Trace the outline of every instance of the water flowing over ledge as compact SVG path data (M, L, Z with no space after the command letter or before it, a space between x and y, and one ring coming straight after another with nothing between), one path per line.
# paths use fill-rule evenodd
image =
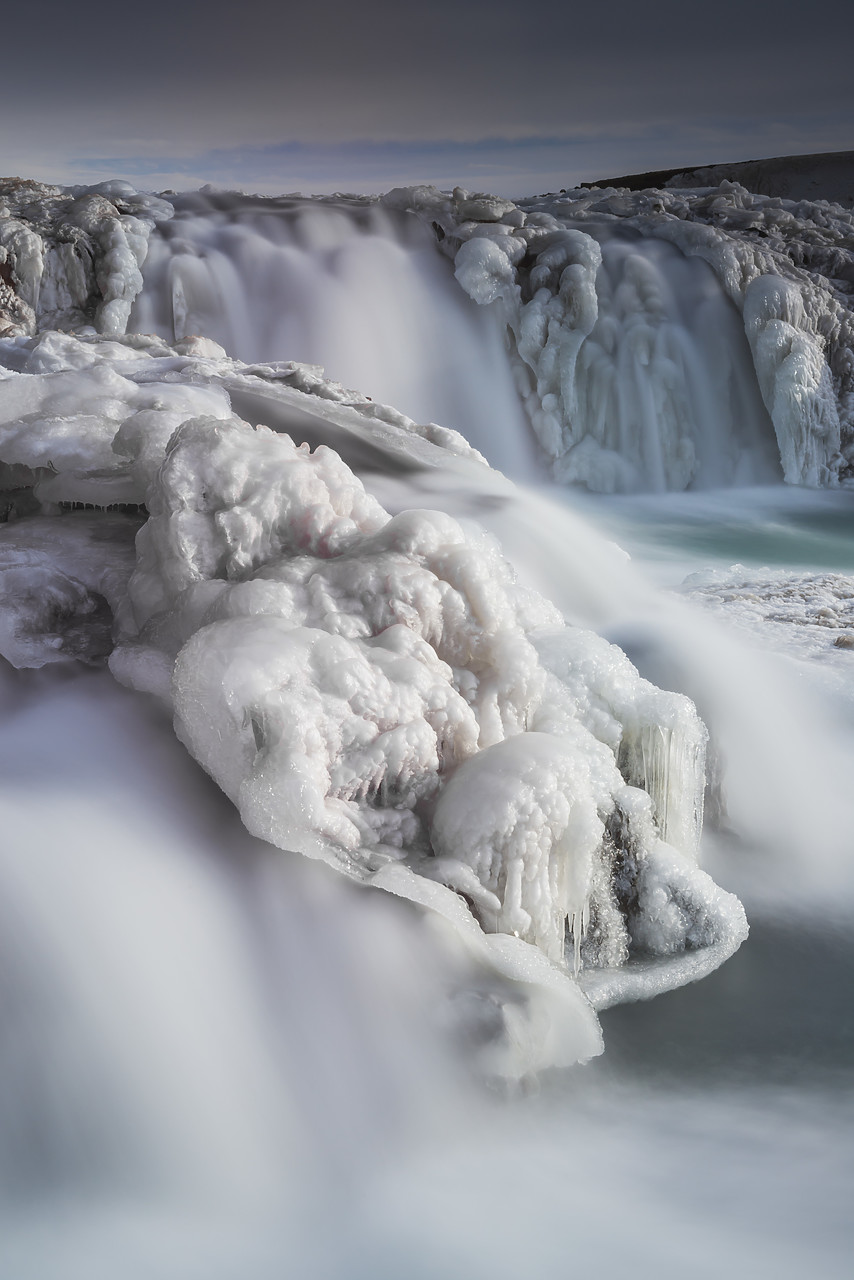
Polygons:
M404 510L390 518L339 454L234 417L231 400L275 410L279 422L368 448L366 469L434 471L499 498L513 492L452 431L423 427L294 365L243 366L204 338L171 348L157 338L104 339L48 333L6 344L14 368L0 384L3 453L16 517L2 528L5 657L22 668L71 659L109 662L119 680L172 704L177 734L236 804L249 830L274 844L321 858L349 876L428 905L451 921L464 945L508 984L503 1032L489 1050L490 1069L509 1074L590 1056L600 1045L595 1019L572 974L608 969L606 1002L655 992L695 977L730 954L746 932L740 907L694 866L702 819L705 732L688 700L642 681L618 649L565 624L553 606L517 581L492 538L439 512Z
M152 198L117 182L72 191L19 182L5 184L0 216L0 332L31 335L38 327L91 325L104 334L122 333L126 325L173 340L203 333L246 361L290 358L325 365L331 374L422 421L432 419L462 431L497 467L528 480L544 462L558 481L606 491L700 488L784 479L791 484L834 485L850 476L852 467L854 214L827 201L797 202L759 196L725 180L716 188L652 191L577 190L514 204L493 197L421 187L396 190L381 198L274 199L217 193ZM432 238L453 262L457 280L478 306L469 309L429 247ZM528 426L517 407L501 346L503 333Z
M696 867L706 781L706 733L690 701L645 682L618 649L575 627L510 569L497 543L470 522L421 508L425 477L485 504L513 504L512 490L457 430L416 419L326 379L319 367L276 359L304 330L321 332L344 303L342 362L373 289L376 319L356 365L374 355L371 389L409 357L400 392L409 407L430 402L453 345L463 351L447 412L488 455L524 479L546 460L558 480L607 491L748 483L777 476L771 422L787 480L831 484L846 476L850 316L845 307L852 218L829 205L789 208L725 183L717 193L569 193L516 205L490 197L412 188L376 200L278 201L201 194L164 201L115 182L70 192L21 182L4 187L0 456L3 466L2 655L20 668L67 660L109 664L117 679L172 706L177 734L237 806L249 831L423 904L452 921L458 938L508 984L500 1032L489 1047L490 1070L508 1075L597 1053L600 1035L591 1010L702 977L745 937L744 913ZM518 412L499 347L502 333L533 437ZM432 237L453 261L458 288L429 244ZM442 317L455 325L446 347L434 345ZM372 495L395 492L393 515Z
M792 484L828 485L850 476L854 451L854 310L854 214L827 201L795 202L753 194L725 180L716 188L633 192L594 188L512 203L459 190L450 195L428 188L400 189L382 198L393 207L413 208L434 227L463 287L480 304L497 308L512 334L512 354L529 417L557 478L599 490L664 489L752 482L770 477L767 436L738 344L731 338L716 350L710 334L721 337L731 323L722 304L727 298L741 314L762 399L773 424L785 481ZM689 277L695 315L690 326L678 314ZM709 327L702 356L693 346L692 327ZM709 289L700 262L714 271L724 296Z

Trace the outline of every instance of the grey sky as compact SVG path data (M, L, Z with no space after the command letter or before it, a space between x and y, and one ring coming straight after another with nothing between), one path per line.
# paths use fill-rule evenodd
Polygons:
M194 186L206 181L258 190L379 190L401 182L459 183L521 194L618 172L743 158L854 147L854 89L850 66L854 37L854 7L849 0L815 0L812 5L721 0L707 6L668 0L574 4L573 0L435 0L416 7L376 0L350 5L319 0L313 5L215 1L202 5L151 0L144 6L33 0L4 13L4 72L0 82L0 172L80 183L118 175L147 187Z

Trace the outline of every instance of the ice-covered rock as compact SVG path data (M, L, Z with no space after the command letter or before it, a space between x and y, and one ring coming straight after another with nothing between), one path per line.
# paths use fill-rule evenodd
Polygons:
M790 482L818 486L836 482L840 463L841 434L838 405L829 366L826 361L824 340L807 325L801 291L794 283L772 274L756 276L744 292L744 319L763 396L775 425L785 479Z
M74 328L92 324L101 334L123 334L134 299L143 285L140 269L146 255L149 234L158 221L170 218L173 211L167 201L135 191L129 184L115 180L91 187L61 188L13 178L0 183L0 331L7 336L34 334L38 328Z
M848 651L854 646L854 576L837 572L807 572L800 570L747 567L736 563L726 570L706 570L693 573L682 584L682 591L693 600L725 617L729 624L748 634L753 642L785 649L793 655L826 663L837 658L836 650ZM851 658L839 656L846 673Z

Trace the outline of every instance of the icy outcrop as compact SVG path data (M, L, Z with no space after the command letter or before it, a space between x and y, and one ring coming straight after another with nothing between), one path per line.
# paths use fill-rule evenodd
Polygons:
M573 939L576 973L580 966L580 945L589 925L593 866L602 848L605 831L599 810L607 807L620 782L606 753L591 751L591 743L544 733L517 735L476 754L456 770L438 800L432 824L432 842L437 857L466 864L475 872L470 889L483 924L492 932L505 932L532 942L560 964L564 960L566 926ZM464 891L465 883L461 876L455 887Z
M105 335L124 334L134 299L142 287L141 267L146 255L149 235L156 224L172 216L172 209L166 200L136 192L129 184L119 181L105 182L92 187L61 188L13 178L0 183L0 336L31 335L41 328L78 328L89 325Z
M472 212L480 199L458 190L451 195L428 188L400 189L383 198L394 207L411 208L434 229L464 288L478 303L498 308L508 329L511 353L532 427L558 479L600 490L655 489L749 482L770 478L766 434L734 339L720 340L733 318L708 291L699 261L712 268L726 297L741 313L762 398L773 425L785 479L790 483L827 486L852 475L854 457L854 214L824 201L794 202L753 194L725 180L718 187L681 190L576 190L526 201L509 211L482 219ZM681 298L694 294L693 318L675 308L667 284L682 274ZM711 353L705 374L690 347L695 337Z
M238 806L248 829L281 846L300 849L369 882L390 862L400 862L463 895L486 931L513 934L563 965L568 922L576 959L597 966L618 966L628 957L627 890L614 875L615 850L630 840L636 853L624 880L633 885L665 832L687 867L695 858L702 808L705 732L688 700L647 685L617 649L566 628L548 603L518 585L493 542L436 512L409 511L389 519L337 457L322 448L311 454L261 427L253 431L238 420L192 419L176 431L147 499L152 516L138 541L139 565L128 590L139 630L117 647L112 669L129 683L165 692L169 668L178 735ZM649 925L643 946L651 955L675 950L672 937ZM690 921L707 895L697 890ZM704 945L718 943L713 924ZM685 925L682 948L693 945Z
M607 972L607 1000L662 989L721 961L745 935L743 912L694 867L704 781L704 731L690 702L643 681L619 649L566 625L552 605L516 579L495 541L480 529L431 510L385 511L365 483L383 461L399 480L408 468L506 495L507 487L455 435L417 425L296 365L243 366L205 342L47 334L0 341L0 455L10 515L0 542L0 590L11 604L0 647L9 661L36 664L54 657L109 658L115 676L172 704L178 735L236 804L248 828L279 846L321 858L356 880L411 898L445 919L472 962L501 977L503 1049L493 1046L492 1069L507 1073L591 1055L600 1045L595 1017L577 982ZM236 405L257 417L254 426L235 413Z
M841 461L841 431L837 398L822 340L807 325L802 293L795 284L775 275L759 275L745 289L743 315L763 396L775 423L785 479L790 482L816 486L835 483Z

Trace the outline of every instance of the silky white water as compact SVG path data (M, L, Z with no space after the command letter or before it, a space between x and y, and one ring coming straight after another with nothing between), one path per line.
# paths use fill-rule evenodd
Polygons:
M691 694L709 724L721 772L702 853L722 886L739 890L755 928L743 950L701 983L602 1015L607 1050L599 1062L545 1079L540 1097L487 1102L466 1074L489 1028L493 975L453 948L440 921L247 836L232 810L175 741L161 706L97 671L3 672L2 1063L3 1277L268 1275L505 1277L575 1264L609 1273L630 1265L639 1276L747 1274L843 1276L851 1244L845 1184L850 1179L851 1025L845 1009L850 980L852 691L841 588L803 589L786 618L764 564L846 577L854 542L848 494L759 489L579 502L562 490L514 491L452 464L430 469L412 439L409 470L393 452L355 454L368 492L392 514L423 506L488 526L520 573L571 620L613 637L657 684ZM475 309L417 235L411 242L373 210L300 207L261 214L199 197L152 247L133 327L179 337L199 331L249 360L308 359L375 398L465 432L506 473L529 480L537 453L510 389L495 312ZM720 434L752 477L753 444L730 423ZM708 577L677 590L692 570L726 571L737 560L746 570L721 586ZM221 372L205 383L209 413L237 383ZM189 394L173 355L159 354L177 402ZM101 370L101 413L129 391ZM675 288L682 269L668 248L651 254ZM720 353L692 381L714 379ZM291 351L304 328L316 345ZM745 369L740 341L727 367ZM300 300L279 308L282 288Z
M397 918L392 905L350 903L336 880L249 840L159 720L97 674L35 690L4 687L14 708L13 732L4 734L4 819L13 855L24 840L31 856L4 860L4 901L13 905L13 928L4 923L4 1212L0 1273L11 1277L140 1275L276 1276L284 1265L331 1277L398 1274L512 1277L521 1266L561 1266L568 1233L580 1235L577 1255L587 1266L633 1266L641 1275L676 1274L686 1265L709 1278L734 1261L761 1275L792 1275L818 1257L826 1275L844 1275L849 1245L847 1183L851 1179L849 1041L832 1027L852 954L809 913L787 930L758 935L759 956L683 992L679 1013L658 1009L674 996L624 1010L638 1017L606 1025L611 1059L535 1099L483 1109L436 1041L427 976L436 958L415 917ZM55 780L35 836L28 787L34 751ZM495 1202L514 1205L500 1234L488 1227ZM621 1232L613 1231L614 1202L620 1203ZM45 881L62 891L45 898Z
M579 353L576 382L577 435L591 434L625 462L636 460L633 488L660 492L679 486L678 458L685 456L687 484L698 489L775 482L781 475L773 429L760 396L754 368L738 314L723 293L710 268L663 241L626 238L611 227L585 223L583 230L600 244L603 263L596 277L599 317Z
M198 194L176 200L177 215L153 236L144 268L145 286L131 317L131 330L158 333L170 339L201 333L221 344L230 354L250 363L288 359L323 366L329 377L395 407L420 422L435 422L459 430L499 468L514 474L535 475L536 467L504 354L499 320L468 302L416 218L369 204L274 200Z

